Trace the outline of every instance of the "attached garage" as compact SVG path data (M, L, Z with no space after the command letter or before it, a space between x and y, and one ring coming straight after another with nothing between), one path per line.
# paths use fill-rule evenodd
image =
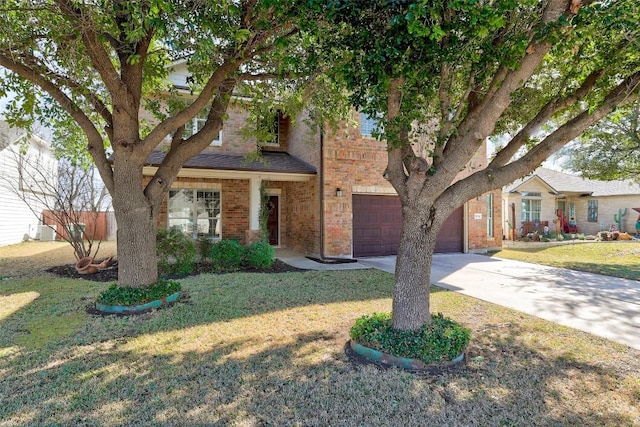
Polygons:
M396 255L401 234L402 218L400 199L396 196L370 195L353 195L353 257ZM436 246L436 252L463 252L464 227L463 218L463 208L459 207L446 221L439 233Z

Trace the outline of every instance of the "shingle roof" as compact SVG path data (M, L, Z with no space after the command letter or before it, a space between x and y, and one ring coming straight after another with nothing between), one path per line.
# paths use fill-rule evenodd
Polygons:
M259 172L286 173L311 174L316 174L316 169L311 165L285 152L274 152L262 151L263 161L254 161L248 162L245 156L241 155L212 153L201 153L188 160L183 166L183 168L188 168L218 170L250 171ZM148 157L147 161L150 166L159 166L165 156L165 152L155 151Z
M554 190L559 193L582 193L593 196L636 195L640 195L640 185L632 181L601 181L586 179L578 176L544 168L539 168L531 175L517 180L503 188L504 192L516 191L520 185L536 176L542 180Z

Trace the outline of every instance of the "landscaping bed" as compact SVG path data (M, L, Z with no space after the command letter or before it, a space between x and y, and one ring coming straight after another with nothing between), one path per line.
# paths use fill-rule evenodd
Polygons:
M101 270L94 274L79 274L75 268L75 264L64 264L47 268L45 271L49 272L61 277L81 279L99 282L113 282L118 280L118 268L117 264L106 269ZM286 272L305 271L289 265L279 260L275 260L273 264L267 268L258 268L244 267L238 270L244 272L281 273ZM225 273L217 270L209 263L195 263L193 271L189 274L177 275L173 277L185 277L208 273L221 274Z

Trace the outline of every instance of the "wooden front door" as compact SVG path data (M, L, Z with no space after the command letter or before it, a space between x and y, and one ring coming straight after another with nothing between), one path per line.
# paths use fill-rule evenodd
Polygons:
M280 244L279 239L279 196L273 195L269 196L268 205L269 214L268 218L267 225L269 236L269 244L276 246Z

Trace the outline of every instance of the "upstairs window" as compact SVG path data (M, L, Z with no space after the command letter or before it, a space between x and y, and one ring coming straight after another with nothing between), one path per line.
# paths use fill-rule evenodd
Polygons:
M206 122L207 117L208 113L208 108L203 110L195 117L189 122L185 126L185 130L184 135L186 139L197 133L203 128ZM210 145L215 146L222 146L222 130L220 130L217 135L212 141Z
M281 110L277 110L273 115L264 117L258 121L257 129L258 133L258 139L261 145L265 146L278 147L280 146L280 130L281 132L280 124L283 114Z
M371 117L364 113L360 113L360 130L361 136L366 137L373 137L373 133L380 130L380 122L379 118L375 117Z

